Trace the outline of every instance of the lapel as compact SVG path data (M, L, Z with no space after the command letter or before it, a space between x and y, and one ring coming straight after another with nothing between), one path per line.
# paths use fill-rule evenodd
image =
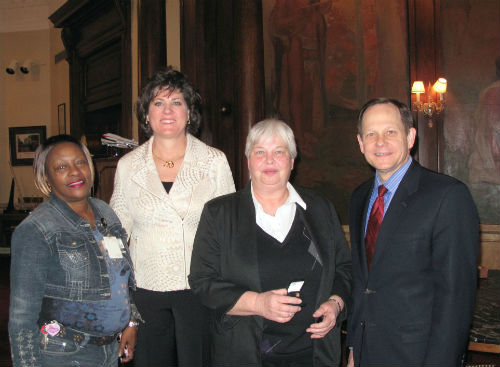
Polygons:
M358 244L359 248L357 249L359 256L360 266L363 272L363 279L368 279L368 270L365 247L365 238L364 231L370 197L373 189L374 183L374 179L370 179L370 184L366 185L365 190L361 192L360 204L358 207L360 211L357 214L354 220L351 221L356 228L351 229L354 235L358 236L357 241L351 241ZM372 266L373 264L373 258L372 260Z
M371 269L373 270L377 268L377 264L382 261L384 257L384 253L391 244L391 237L401 222L401 219L405 214L406 209L411 196L418 190L421 166L414 160L403 178L394 195L388 208L381 225L376 242L374 255L372 262Z
M135 172L131 177L132 181L136 183L140 187L149 193L155 196L163 201L168 196L159 178L152 154L152 145L154 138L153 136L141 147L143 148L137 158L137 160L133 166Z
M236 242L238 245L238 252L240 257L245 260L246 267L245 272L246 281L248 281L251 289L257 289L260 293L261 289L261 284L259 272L256 234L257 230L255 207L251 195L251 185L249 182L240 192L239 201L234 208L237 211L231 214L236 221L235 227L238 232L236 236Z
M238 274L233 274L237 277L244 277L241 284L248 284L249 289L253 289L258 292L262 292L259 271L256 234L257 230L255 207L251 195L251 186L250 181L241 191L237 192L238 196L238 201L230 214L235 221L235 227L237 231L235 243L238 244L237 252L239 258L243 260L245 268L238 269ZM263 318L259 316L253 315L252 317L261 330L264 324Z
M209 165L206 158L208 154L207 146L191 135L187 133L187 142L184 160L176 177L168 197L168 202L177 212L180 217L184 218L189 211L193 200L200 200L206 196L204 194L209 188L199 184L208 174Z
M321 277L316 302L316 308L319 306L324 297L321 290L325 289L326 285L324 285L330 281L326 278L332 275L327 273L327 270L331 268L330 262L335 260L329 255L328 246L335 246L335 244L329 244L319 239L330 237L326 234L321 236L316 235L322 233L324 229L323 226L317 226L318 222L323 223L320 219L319 222L314 212L315 204L308 201L306 201L307 210L304 210L301 206L297 204L297 214L301 216L304 222L304 224L309 233L312 242L317 252L319 260L322 265ZM302 199L305 200L303 195L301 195Z
M329 260L328 252L326 246L327 246L324 242L320 241L321 236L316 235L321 233L321 228L316 226L317 222L314 217L313 209L310 209L314 206L310 203L306 203L308 210L304 210L300 205L296 204L297 214L300 215L303 220L305 226L309 233L309 234L318 254L319 260L324 268L327 266L324 262Z

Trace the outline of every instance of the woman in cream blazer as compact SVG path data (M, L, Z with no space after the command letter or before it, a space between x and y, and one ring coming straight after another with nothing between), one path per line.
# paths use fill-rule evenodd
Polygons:
M138 344L135 361L140 367L162 365L201 366L207 361L206 347L203 342L206 322L206 312L189 288L188 280L193 242L202 209L208 200L234 191L233 178L225 155L220 151L205 144L189 133L199 126L199 96L181 73L171 69L155 74L144 90L137 104L137 112L143 128L152 135L148 141L119 160L117 167L114 190L110 204L116 212L128 234L130 250L137 282L136 303L145 322L139 326Z

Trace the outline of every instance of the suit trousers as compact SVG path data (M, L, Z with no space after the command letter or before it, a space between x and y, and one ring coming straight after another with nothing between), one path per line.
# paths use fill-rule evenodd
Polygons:
M138 288L133 294L133 298L145 323L139 325L137 344L135 354L134 363L135 367L171 366L208 366L209 362L208 310L200 302L191 290L160 292Z

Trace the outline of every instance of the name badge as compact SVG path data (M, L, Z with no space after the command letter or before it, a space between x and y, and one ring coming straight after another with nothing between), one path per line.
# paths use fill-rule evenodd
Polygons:
M107 236L103 238L103 245L104 247L107 251L110 258L115 259L123 258L123 256L121 250L124 246L121 240L121 239L114 237Z

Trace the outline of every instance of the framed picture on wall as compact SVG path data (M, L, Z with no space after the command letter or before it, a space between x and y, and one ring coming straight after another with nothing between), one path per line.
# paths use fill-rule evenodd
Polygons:
M10 157L12 166L25 166L32 165L36 149L38 145L44 142L46 138L46 126L30 126L26 127L13 127L9 128Z
M62 103L57 106L58 124L58 133L61 134L66 134L66 124L65 103Z

